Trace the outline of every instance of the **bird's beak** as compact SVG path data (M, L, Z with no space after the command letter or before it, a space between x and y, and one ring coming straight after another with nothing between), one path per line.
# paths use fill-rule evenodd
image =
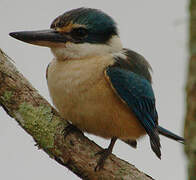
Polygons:
M49 30L31 31L27 31L13 32L9 34L12 37L22 41L28 43L36 45L51 47L56 46L59 44L65 44L68 40L68 36L61 34L57 31L50 29Z

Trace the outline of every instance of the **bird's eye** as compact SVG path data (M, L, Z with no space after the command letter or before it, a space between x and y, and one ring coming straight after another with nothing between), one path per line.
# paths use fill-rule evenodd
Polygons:
M88 33L87 29L80 27L78 28L76 28L71 31L71 35L78 38L82 38L86 37Z

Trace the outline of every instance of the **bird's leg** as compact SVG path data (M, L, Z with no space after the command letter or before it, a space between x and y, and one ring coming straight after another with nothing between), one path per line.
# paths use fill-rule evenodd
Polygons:
M100 159L99 159L97 164L95 168L95 171L98 171L102 169L104 165L104 163L107 158L112 152L114 145L117 139L118 138L114 137L111 139L111 141L108 147L108 148L102 150L96 153L95 155L101 155Z
M64 138L68 137L66 136L75 131L82 133L80 134L82 134L84 133L77 128L77 127L72 124L69 123L63 130L63 132Z

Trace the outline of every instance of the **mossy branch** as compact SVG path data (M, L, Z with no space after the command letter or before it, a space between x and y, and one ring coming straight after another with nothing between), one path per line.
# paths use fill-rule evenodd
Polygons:
M151 177L141 172L132 165L112 155L106 161L104 169L98 172L93 171L99 157L95 156L96 152L100 151L101 148L82 134L78 132L70 133L65 140L62 131L68 125L66 121L61 118L53 107L40 95L38 93L16 68L10 58L0 49L0 104L9 115L16 120L25 131L31 135L39 147L45 151L48 155L62 165L66 167L81 178L84 179L90 179L94 180L99 179L106 179L110 180L114 179L145 180L152 180Z

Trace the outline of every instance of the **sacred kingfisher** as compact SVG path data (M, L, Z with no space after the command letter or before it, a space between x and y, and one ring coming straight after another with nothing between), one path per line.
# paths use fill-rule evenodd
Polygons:
M49 47L53 53L54 57L48 66L46 75L49 90L52 101L62 117L68 120L81 131L91 133L98 136L111 139L109 147L98 153L101 156L94 170L99 170L103 167L105 160L110 154L117 139L120 139L136 146L136 140L146 134L149 136L151 147L158 158L161 158L160 143L159 133L160 134L183 143L184 139L163 128L158 125L158 117L155 102L155 98L151 83L151 75L150 73L151 67L144 57L134 51L124 48L119 37L117 26L114 20L109 16L100 10L89 8L78 8L66 12L55 19L48 30L13 32L9 34L16 39L32 44Z

